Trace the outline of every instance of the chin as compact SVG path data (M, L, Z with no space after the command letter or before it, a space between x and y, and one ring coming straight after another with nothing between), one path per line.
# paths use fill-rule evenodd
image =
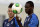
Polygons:
M11 18L12 18L12 16L8 16Z

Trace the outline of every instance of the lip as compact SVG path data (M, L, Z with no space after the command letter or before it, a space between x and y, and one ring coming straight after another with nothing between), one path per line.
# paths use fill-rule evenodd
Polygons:
M11 16L13 15L8 15Z

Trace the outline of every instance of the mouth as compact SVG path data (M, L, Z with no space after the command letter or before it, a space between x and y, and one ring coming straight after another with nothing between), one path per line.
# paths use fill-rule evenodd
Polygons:
M8 15L11 16L13 15Z
M8 16L13 16L11 14Z

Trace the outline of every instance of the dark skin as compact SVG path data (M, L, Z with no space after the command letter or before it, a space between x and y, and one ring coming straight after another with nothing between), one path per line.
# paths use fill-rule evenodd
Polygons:
M31 15L33 12L34 7L32 6L28 3L26 4L25 5L25 12L29 15ZM19 21L19 26L22 27L23 27L20 22Z
M19 21L19 18L16 14L16 19L18 23L19 27L22 27L21 20L21 18Z
M32 6L28 3L26 4L25 5L25 12L29 15L31 15L33 12L34 7Z

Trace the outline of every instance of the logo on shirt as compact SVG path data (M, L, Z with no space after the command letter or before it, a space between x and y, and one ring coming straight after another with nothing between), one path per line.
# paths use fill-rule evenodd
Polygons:
M10 23L13 24L13 21Z
M6 25L9 26L9 23Z

